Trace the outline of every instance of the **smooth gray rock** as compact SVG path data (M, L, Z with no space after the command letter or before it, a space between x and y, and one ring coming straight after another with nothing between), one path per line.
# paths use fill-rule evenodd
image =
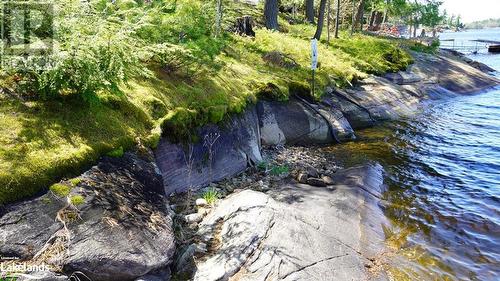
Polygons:
M330 127L326 120L319 114L315 112L296 98L292 97L288 102L259 101L257 105L262 143L267 145L288 144L325 144L334 142Z
M175 249L172 221L166 206L162 179L154 163L142 159L131 153L127 153L121 158L104 158L95 166L81 176L82 181L72 189L70 195L80 195L85 198L84 203L78 206L79 212L73 211L72 219L67 220L70 239L64 243L66 251L59 253L47 262L57 262L69 276L74 272L82 272L93 280L131 280L155 270L170 265ZM7 206L0 218L0 232L8 234L0 247L0 256L14 256L29 260L41 252L45 243L52 246L56 233L61 234L62 224L56 220L57 212L65 206L65 200L60 200L49 193L42 196L25 202Z
M197 132L200 139L198 143L192 145L191 149L192 153L190 158L190 147L177 144L172 144L164 137L155 151L156 160L163 176L165 188L167 194L186 191L190 187L196 189L206 186L212 181L218 181L239 173L246 169L249 165L253 165L262 161L262 157L260 151L260 137L258 125L258 119L255 108L249 108L245 112L238 116L233 116L227 121L219 126L213 125L206 125ZM213 146L213 158L211 171L208 161L209 150L204 144L204 138L209 134L218 134L219 138L215 142ZM189 159L192 159L191 172L188 167Z
M458 57L451 55L447 52L443 52L437 55L431 55L419 53L412 53L416 63L409 66L407 70L394 73L387 73L383 77L371 76L358 82L355 86L345 90L335 89L327 89L327 94L323 99L323 103L336 107L345 117L354 129L370 127L380 121L393 120L416 113L422 101L433 99L441 99L458 95L471 94L489 88L500 85L500 81L496 78L481 71L468 64Z
M200 224L199 235L209 241L215 241L219 246L212 255L198 262L194 280L260 280L363 280L369 277L365 264L385 251L383 230L382 226L388 223L377 204L382 193L382 168L378 165L366 165L337 172L335 176L336 185L332 188L319 188L303 185L287 184L267 194L249 190L233 194L221 201L212 213ZM381 273L377 278L384 279L385 275Z

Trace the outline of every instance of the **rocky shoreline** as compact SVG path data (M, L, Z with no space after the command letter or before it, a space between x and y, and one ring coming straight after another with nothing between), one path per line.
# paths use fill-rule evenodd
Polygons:
M71 275L83 280L171 280L183 280L191 276L194 280L319 280L334 276L340 279L386 279L383 269L384 244L383 226L387 223L379 206L382 190L382 168L374 163L342 170L318 150L294 145L324 145L352 140L356 130L417 112L423 101L475 93L500 84L497 79L481 71L481 67L443 51L438 55L414 54L415 62L407 71L387 74L383 77L372 76L345 90L329 88L322 101L313 101L301 96L291 97L289 102L260 101L241 115L230 118L221 125L209 125L198 130L201 142L184 145L173 144L163 139L153 155L145 149L117 158L106 157L76 180L60 182L66 193L50 191L39 197L6 206L0 212L0 253L3 267L23 263L30 265L48 265L51 271L31 272L41 280L65 280Z

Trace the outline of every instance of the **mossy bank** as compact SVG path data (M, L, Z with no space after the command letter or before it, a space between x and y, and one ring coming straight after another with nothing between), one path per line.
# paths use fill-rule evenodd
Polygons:
M238 114L259 99L287 100L292 92L310 92L310 38L314 31L314 26L301 24L291 25L282 20L282 32L267 31L257 25L255 38L238 36L230 33L214 38L209 24L203 21L210 19L212 11L201 1L190 0L179 3L174 7L148 5L110 4L84 7L95 11L96 27L89 26L86 22L68 21L68 15L78 16L78 4L62 1L56 3L64 13L54 19L56 24L66 23L80 32L80 37L57 28L57 42L62 48L55 68L44 73L32 70L1 69L0 114L0 205L34 195L61 179L75 176L96 162L100 156L136 146L156 146L162 134L178 141L190 139L190 129L209 123L217 123L232 114ZM319 45L319 68L316 74L316 93L320 96L326 86L346 87L372 74L378 74L405 69L413 60L400 46L402 41L379 38L368 35L341 33L340 39ZM254 12L257 7L235 4L228 8L225 26L229 28L235 17ZM144 26L138 24L138 16L148 23ZM128 33L130 26L137 26L137 30ZM122 19L118 25L116 18Z

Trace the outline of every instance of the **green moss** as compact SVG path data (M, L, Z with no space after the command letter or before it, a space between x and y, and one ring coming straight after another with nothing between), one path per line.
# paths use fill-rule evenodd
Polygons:
M63 184L57 183L50 186L50 191L52 191L56 196L60 197L64 197L68 195L69 195L70 191L71 191L71 187L68 186Z
M75 186L79 184L82 180L81 178L77 177L72 179L71 179L68 181L72 184L71 185Z
M313 97L312 94L311 87L308 85L304 83L298 82L291 82L289 86L289 93L292 95L296 95L311 102L317 100L317 97Z
M113 150L107 153L106 155L111 157L118 158L122 157L124 154L124 150L122 146L120 146L120 147Z
M85 198L81 195L74 195L70 197L70 200L73 205L77 206L81 205L85 202Z
M261 86L257 92L257 96L258 98L263 100L280 101L284 101L288 100L288 94L287 92L283 92L282 89L275 84L273 83L268 83L266 84Z

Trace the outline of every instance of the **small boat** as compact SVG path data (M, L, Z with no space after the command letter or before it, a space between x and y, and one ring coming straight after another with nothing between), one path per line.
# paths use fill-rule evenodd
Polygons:
M495 53L500 53L500 45L489 45L488 48L488 52Z

